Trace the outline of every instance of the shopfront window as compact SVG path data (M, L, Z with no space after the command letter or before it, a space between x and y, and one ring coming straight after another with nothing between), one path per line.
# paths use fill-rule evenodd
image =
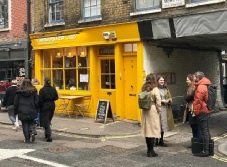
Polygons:
M115 89L115 63L114 59L109 59L107 60L101 60L101 88L104 89Z
M89 61L89 56L87 53L87 48L85 47L74 47L72 48L65 48L48 50L44 50L42 55L42 60L41 71L43 79L46 77L54 78L52 80L52 85L56 87L56 89L69 90L89 90L89 78L90 74Z

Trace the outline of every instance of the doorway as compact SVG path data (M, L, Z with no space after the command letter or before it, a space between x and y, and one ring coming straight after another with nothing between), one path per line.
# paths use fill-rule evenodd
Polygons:
M138 120L138 116L137 97L137 60L136 56L126 56L123 58L124 70L124 98L125 106L124 104L125 117L126 119L137 120Z

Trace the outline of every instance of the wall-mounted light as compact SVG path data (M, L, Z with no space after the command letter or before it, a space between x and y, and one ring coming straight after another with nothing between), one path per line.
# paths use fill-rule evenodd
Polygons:
M165 47L164 49L163 47L163 50L166 54L168 58L169 58L169 57L173 51L173 48L169 47Z

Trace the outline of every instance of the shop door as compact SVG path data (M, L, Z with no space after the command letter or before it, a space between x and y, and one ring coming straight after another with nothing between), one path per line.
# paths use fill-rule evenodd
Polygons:
M136 56L132 56L128 57L129 56L125 57L124 58L124 80L124 99L125 105L124 103L125 113L125 117L126 119L137 120L138 111L137 104L137 96L136 92L137 88L137 61Z
M116 86L115 79L115 60L113 59L100 59L99 62L100 71L99 74L99 94L99 99L111 100L110 101L110 102L113 114L114 113L116 113L116 97L115 84Z

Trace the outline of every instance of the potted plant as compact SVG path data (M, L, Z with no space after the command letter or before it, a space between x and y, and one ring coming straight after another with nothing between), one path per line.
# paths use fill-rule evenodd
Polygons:
M57 90L61 89L60 88L60 81L58 79L54 78L53 81L53 85L56 89Z

